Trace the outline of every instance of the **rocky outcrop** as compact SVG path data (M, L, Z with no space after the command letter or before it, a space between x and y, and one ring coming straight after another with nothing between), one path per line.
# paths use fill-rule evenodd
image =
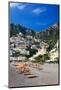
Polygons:
M58 42L57 42L54 47L50 52L50 61L57 61L59 57L58 53L59 55L58 50Z

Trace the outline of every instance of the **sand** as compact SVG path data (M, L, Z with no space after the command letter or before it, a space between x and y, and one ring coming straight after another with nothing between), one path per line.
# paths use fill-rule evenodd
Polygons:
M35 69L37 68L29 67L31 72L31 74L37 76L34 78L28 78L28 75L26 75L22 74L17 71L16 70L15 66L12 64L10 64L9 77L9 87L18 87L29 86L33 86L46 85L54 85L58 84L58 64L50 64L46 63L42 65L43 70L42 68L42 70Z

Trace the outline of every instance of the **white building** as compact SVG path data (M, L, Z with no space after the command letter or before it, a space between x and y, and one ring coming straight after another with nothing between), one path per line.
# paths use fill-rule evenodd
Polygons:
M22 56L18 57L10 57L10 61L22 61L26 60L26 57Z

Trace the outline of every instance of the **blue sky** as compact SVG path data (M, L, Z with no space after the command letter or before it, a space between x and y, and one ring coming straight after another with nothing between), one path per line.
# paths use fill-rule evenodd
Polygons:
M59 6L57 5L43 4L37 4L23 3L15 3L11 2L10 5L10 13L9 17L10 19L10 23L19 24L23 25L24 26L32 29L36 31L39 31L47 29L48 27L58 22L59 22L58 17L58 12Z

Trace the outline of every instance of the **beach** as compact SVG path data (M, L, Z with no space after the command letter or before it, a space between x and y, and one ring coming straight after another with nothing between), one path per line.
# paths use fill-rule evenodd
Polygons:
M31 74L37 76L34 78L28 78L28 75L24 75L22 72L22 74L17 71L16 70L15 66L12 64L10 64L10 66L9 70L10 68L9 73L9 87L17 87L30 86L34 86L47 85L57 85L58 83L58 64L50 64L46 63L42 65L42 69L40 70L37 69L32 67L29 67L31 72Z

